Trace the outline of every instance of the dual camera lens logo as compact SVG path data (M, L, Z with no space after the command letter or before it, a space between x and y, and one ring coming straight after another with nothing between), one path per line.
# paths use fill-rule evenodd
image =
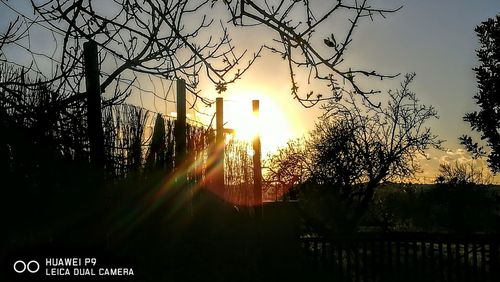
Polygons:
M21 260L19 260L15 262L13 266L15 272L19 273L23 273L26 271L30 272L31 273L36 273L39 271L40 267L39 263L37 261L33 260L32 260L28 262L27 263Z

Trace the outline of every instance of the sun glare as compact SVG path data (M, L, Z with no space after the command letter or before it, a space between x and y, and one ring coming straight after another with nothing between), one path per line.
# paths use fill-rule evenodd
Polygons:
M259 120L257 116L252 113L248 113L244 112L245 113L241 113L237 120L234 121L235 128L235 139L251 142L257 135L261 131Z
M285 145L290 138L292 138L292 134L289 122L280 106L268 97L261 94L251 94L244 93L231 95L225 100L224 109L224 114L227 128L235 129L234 138L250 142L258 135L261 137L262 151L263 155L274 152L279 147ZM260 99L260 112L258 117L252 113L252 99Z

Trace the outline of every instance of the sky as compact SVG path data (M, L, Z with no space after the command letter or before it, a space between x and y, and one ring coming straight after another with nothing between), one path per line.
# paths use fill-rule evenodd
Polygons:
M416 78L411 87L424 104L433 105L438 111L440 118L429 123L434 133L444 140L445 151L429 151L429 160L422 163L426 183L433 180L439 163L457 160L466 161L469 157L460 145L457 139L461 134L471 134L468 124L462 121L463 114L476 109L472 96L477 92L477 85L473 68L479 64L474 51L479 47L474 28L483 21L500 13L500 1L486 0L471 1L461 0L409 0L405 1L391 0L372 1L373 6L388 8L403 6L401 10L384 18L377 18L373 21L367 20L361 22L354 34L354 39L346 57L346 63L390 74L416 72ZM277 56L265 52L252 68L241 80L230 86L224 95L225 103L225 117L228 127L245 128L245 120L251 111L251 99L261 99L261 118L263 122L261 136L264 153L270 153L278 146L284 146L289 138L298 138L307 134L314 126L322 112L319 108L305 109L291 97L288 71L284 61ZM271 40L275 34L256 28L232 34L238 50L245 48L252 50L256 42ZM4 30L14 13L0 4L0 30ZM402 78L377 82L376 86L384 93L388 90L397 88ZM213 98L217 96L213 85L202 79L200 85L203 95ZM8 1L21 11L33 13L28 5L24 5L25 1ZM320 9L329 6L331 1L313 1ZM332 31L339 27L334 20L331 24ZM36 40L42 41L50 39L35 36ZM16 50L10 50L10 56L16 56ZM168 107L165 111L169 113L176 110ZM201 109L210 113L215 109ZM329 25L323 32L328 32ZM316 40L323 40L320 35Z
M408 1L385 0L373 2L377 5L389 8L403 6L401 10L382 19L362 22L354 34L354 39L347 57L353 65L360 66L386 73L416 73L416 77L411 87L423 104L433 105L438 111L439 119L428 122L432 129L444 142L445 151L430 150L429 161L422 161L422 169L426 172L419 177L425 177L424 181L428 182L434 179L438 165L442 162L467 161L471 159L457 140L463 134L474 134L462 119L465 113L477 109L472 96L477 92L477 84L473 69L478 63L475 51L479 46L478 39L474 31L475 26L500 12L500 1L485 1L418 0ZM278 58L266 58L267 62L259 62L251 72L237 84L229 87L229 94L234 96L242 84L246 93L261 93L272 98L275 103L282 105L284 115L291 119L291 136L299 137L311 130L322 112L319 108L305 109L290 97L287 66ZM402 76L392 80L384 80L380 89L384 92L398 87ZM485 165L480 160L478 165Z

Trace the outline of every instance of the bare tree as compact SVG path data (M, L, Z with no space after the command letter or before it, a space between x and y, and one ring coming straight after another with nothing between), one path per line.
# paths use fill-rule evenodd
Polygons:
M392 78L398 75L384 75L373 70L357 69L343 62L345 55L353 40L353 35L359 24L365 19L373 19L377 16L385 18L386 14L398 11L401 7L393 9L384 9L371 6L368 0L316 2L305 0L294 0L258 1L243 0L239 1L224 1L232 15L232 22L238 26L246 26L263 25L277 34L273 45L263 45L269 50L280 55L287 62L292 86L291 91L293 98L298 100L304 107L311 107L324 100L333 100L338 102L348 87L368 101L371 94L379 93L378 90L362 88L358 76L380 78ZM313 79L324 81L332 92L325 95L311 91L304 93L299 93L299 83L295 74L302 70L306 71L308 84ZM332 28L332 18L345 20L346 26L339 29ZM329 36L321 33L318 35L317 31L326 28L333 31Z
M40 4L32 0L35 11L55 30L64 35L60 73L78 72L77 66L81 66L81 41L94 40L100 48L101 65L107 63L115 66L100 84L103 92L113 83L118 90L120 83L131 86L139 74L146 74L165 79L185 78L188 83L188 90L196 97L207 103L198 93L199 74L202 70L210 80L215 83L218 91L225 91L226 84L233 82L242 75L259 55L259 49L243 67L241 64L246 52L236 53L226 28L222 23L210 15L211 4L209 0L201 1L133 1L125 0L102 3L85 0L74 1L60 0L51 0ZM127 87L121 91L116 91L113 100L118 101L126 95ZM220 25L220 34L216 33L214 25ZM71 84L77 86L82 83L77 80Z
M488 169L484 167L479 166L472 160L469 162L462 162L456 161L453 163L444 163L440 164L438 177L437 175L436 180L437 183L446 184L468 184L487 185L492 183L492 176Z
M185 78L196 103L199 99L208 105L212 102L202 95L197 88L200 76L205 76L214 83L218 92L224 92L228 84L234 82L241 77L261 54L262 47L278 54L287 61L290 74L292 96L305 106L310 107L321 101L333 99L338 101L344 92L350 89L367 99L378 90L361 88L359 77L388 78L396 75L385 75L372 70L358 69L343 61L359 24L365 19L373 19L378 16L383 17L399 9L385 9L372 7L368 0L336 1L329 3L312 3L308 0L254 1L219 1L215 0L193 1L118 0L110 2L55 0L31 1L36 16L32 19L18 12L6 1L1 0L5 6L20 14L26 27L38 26L48 30L53 37L57 49L51 54L41 54L32 50L29 33L25 34L24 43L17 45L33 56L33 63L26 69L43 76L43 71L38 69L35 56L52 61L56 69L52 75L36 81L36 83L58 82L59 92L68 93L60 105L64 106L84 97L85 93L82 89L82 41L94 40L99 45L101 65L107 66L101 85L102 92L108 92L106 105L123 101L133 88L143 89L137 79L140 74L165 79ZM274 34L273 44L264 44L264 40L258 40L253 55L243 48L238 53L229 32L240 32L241 28L252 27L259 24L264 35ZM311 91L300 94L298 74L305 74L308 84L313 80L323 81L332 92L325 95ZM345 22L329 36L324 35L324 29L331 30L332 19ZM229 29L228 21L238 28ZM153 95L158 95L157 91L146 91Z
M311 143L313 154L311 177L313 182L334 190L345 204L353 211L352 220L356 223L366 211L373 198L375 188L385 181L397 179L406 179L419 170L419 159L426 156L425 151L431 147L440 148L441 141L424 124L430 119L437 117L434 107L420 104L414 93L410 91L409 85L414 78L414 74L406 75L400 89L389 93L389 100L385 106L377 107L372 107L365 102L363 104L355 103L353 95L347 102L347 106L332 102L325 105L326 114L313 133Z
M264 175L264 182L268 188L273 187L275 194L275 199L285 195L307 179L308 175L310 161L307 152L305 139L296 139L288 142L286 146L278 149L277 151L265 159L263 168L265 172Z
M0 35L0 60L5 60L3 52L2 52L4 45L11 44L22 38L23 35L25 30L23 31L21 22L18 16L14 21L10 22L9 23L6 29L6 31L1 34Z

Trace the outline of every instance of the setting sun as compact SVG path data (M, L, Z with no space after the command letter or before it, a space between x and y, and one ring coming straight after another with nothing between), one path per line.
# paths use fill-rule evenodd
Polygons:
M284 146L293 135L291 131L290 121L286 117L281 107L270 98L260 93L251 93L242 92L229 96L224 100L225 105L224 112L225 127L230 128L235 130L234 138L251 142L256 135L260 134L263 155L274 152L279 146ZM252 99L260 100L260 109L259 116L254 115L252 111Z
M245 111L239 114L241 115L234 121L235 128L234 137L239 140L248 141L252 141L259 133L261 129L261 125L260 120L254 113Z

